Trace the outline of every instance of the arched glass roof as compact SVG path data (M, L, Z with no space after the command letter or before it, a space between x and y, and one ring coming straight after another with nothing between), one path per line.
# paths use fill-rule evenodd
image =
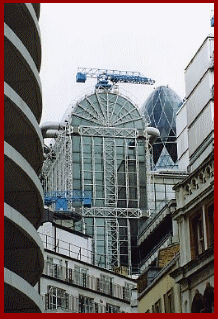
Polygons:
M140 112L137 108L131 101L124 97L119 94L106 92L96 93L84 97L84 99L77 103L73 110L72 115L72 120L71 124L75 126L83 125L88 126L118 127L121 128L131 128L144 129L145 123L143 118Z

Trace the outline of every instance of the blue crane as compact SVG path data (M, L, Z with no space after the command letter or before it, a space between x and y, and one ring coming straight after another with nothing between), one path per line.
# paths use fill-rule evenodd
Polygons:
M100 69L92 68L78 68L78 71L76 77L76 82L81 83L85 83L87 78L87 77L96 78L97 78L97 81L96 88L102 89L100 88L110 89L117 83L125 83L144 84L151 85L155 83L155 81L142 75L138 72L121 71L115 70Z
M45 205L50 206L54 202L56 206L55 210L58 211L67 211L68 209L68 202L74 202L78 201L83 202L84 206L86 206L90 207L91 205L91 192L87 191L75 190L71 191L54 191L44 192L44 201Z
M211 27L214 27L214 13L213 9L211 13L211 17L210 21L211 23Z

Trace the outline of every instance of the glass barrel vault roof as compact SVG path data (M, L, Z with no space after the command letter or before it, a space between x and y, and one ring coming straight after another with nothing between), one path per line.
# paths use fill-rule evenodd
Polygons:
M77 126L81 125L90 126L130 128L144 129L144 120L139 111L132 103L132 102L119 94L106 92L102 93L95 92L94 94L87 96L81 101L77 103L73 110L72 115L72 120L71 124Z

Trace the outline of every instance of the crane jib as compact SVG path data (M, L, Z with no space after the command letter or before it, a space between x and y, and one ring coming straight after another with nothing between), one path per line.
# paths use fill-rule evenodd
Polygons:
M105 88L110 89L113 85L107 81L111 81L113 84L118 83L127 83L144 84L148 84L152 85L156 82L150 78L143 76L138 72L118 71L113 70L91 69L79 68L80 71L77 73L76 78L76 82L81 83L85 83L87 78L88 77L97 78L97 83L96 88Z

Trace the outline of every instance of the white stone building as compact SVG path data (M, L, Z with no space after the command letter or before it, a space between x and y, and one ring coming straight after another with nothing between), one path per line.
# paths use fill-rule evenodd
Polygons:
M213 151L214 131L214 35L208 35L188 65L185 70L185 82L186 96L185 101L177 113L176 123L177 135L178 162L180 169L187 169L191 172L198 167L209 154Z
M178 222L180 241L180 266L171 275L175 278L176 282L181 284L181 294L182 312L187 313L191 312L191 306L196 288L203 294L207 282L214 286L214 212L214 156L213 152L214 144L214 96L213 92L214 84L214 61L213 59L214 37L210 34L204 41L188 65L185 71L186 101L178 115L177 121L181 124L181 116L185 116L185 109L187 119L183 129L179 130L178 147L183 168L188 165L189 176L174 187L176 194L177 208L173 216L174 221ZM188 136L188 144L184 147L181 136L184 135ZM184 161L182 157L187 157Z
M44 259L45 257L45 265L43 274L38 285L35 287L42 297L44 306L44 312L67 313L129 313L136 312L137 308L134 305L134 296L136 285L135 280L129 278L127 273L125 273L125 269L117 269L113 272L94 265L93 242L93 238L65 227L51 222L46 222L38 229L43 242L45 250ZM122 271L125 275L119 274Z

